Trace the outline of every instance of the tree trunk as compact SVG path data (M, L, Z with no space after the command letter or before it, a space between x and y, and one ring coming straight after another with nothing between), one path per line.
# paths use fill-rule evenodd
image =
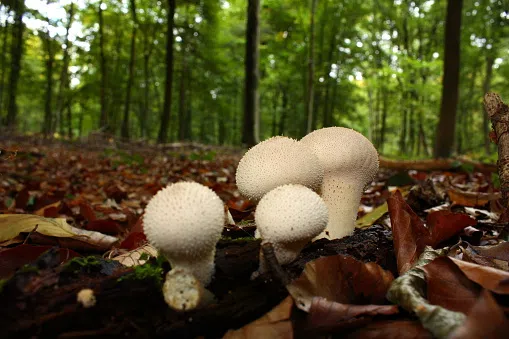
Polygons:
M182 54L182 59L179 83L179 109L178 114L179 122L178 139L182 141L183 140L187 140L187 132L188 128L187 116L186 94L187 88L186 84L187 68L186 52L184 50Z
M18 107L17 104L17 95L18 85L21 67L21 60L23 52L23 36L24 26L22 21L25 10L24 1L14 1L12 9L14 12L14 23L12 27L11 54L11 69L9 77L9 82L7 90L7 94L8 106L6 124L9 127L15 127L16 123Z
M102 0L99 3L99 31L100 65L101 76L100 91L100 129L109 132L112 127L108 125L109 123L109 119L106 106L106 92L107 78L106 59L104 45L104 22L102 5L104 4Z
M172 96L173 65L173 46L174 38L173 33L174 19L176 4L176 0L168 0L167 21L167 33L166 56L166 70L165 91L163 108L161 116L160 127L158 137L158 142L163 143L167 141L169 124L171 112Z
M2 123L4 108L4 102L3 100L5 95L4 90L5 79L6 69L6 60L8 41L9 25L8 20L8 16L6 16L4 22L2 32L2 50L0 56L0 73L1 71L0 78L0 126Z
M53 42L49 35L49 32L41 32L41 41L46 50L46 82L45 105L45 112L42 132L46 136L50 135L52 131L52 125L53 115L52 108L53 86L53 79L54 53L52 44Z
M69 49L70 45L69 34L73 19L75 6L71 1L68 14L68 20L66 28L66 32L64 45L62 67L60 78L59 86L56 103L57 115L57 119L60 133L63 135L64 127L63 120L63 112L67 104L64 102L68 101L69 81L69 76L68 72L70 55L69 54ZM68 132L72 130L72 122L68 120ZM53 125L52 130L53 132Z
M124 113L121 132L122 139L129 139L130 135L129 131L130 127L129 123L131 94L132 87L134 75L135 58L136 42L137 23L136 8L136 4L135 0L130 0L131 13L133 22L133 26L132 30L131 41L130 55L129 68L128 78L126 92L126 96L124 108Z
M445 157L449 157L451 154L455 132L455 119L458 101L459 81L460 51L460 44L461 16L463 0L448 0L445 32L444 71L440 116L437 130L434 154L434 158Z
M307 91L306 102L307 124L306 133L310 133L312 129L313 115L314 86L314 60L315 48L314 44L315 36L315 16L317 0L311 0L310 28L309 47L308 64L308 68Z
M490 91L493 67L495 58L493 55L489 54L486 57L486 66L485 75L483 83L483 93L485 94ZM489 127L489 121L488 123L489 118L487 114L483 114L483 120L484 142L484 149L486 154L490 153L490 148Z
M388 97L389 93L386 89L382 89L382 97L383 95L382 102L382 110L380 138L380 143L379 150L380 148L380 153L384 153L383 152L385 141L386 126L388 109Z
M248 0L246 36L245 62L244 117L243 126L242 143L248 146L252 146L259 142L259 95L258 91L259 75L259 34L260 0Z
M288 113L288 98L287 87L283 87L282 89L281 87L282 99L282 103L281 107L282 111L280 117L278 127L278 134L281 135L285 134L286 130L286 121Z

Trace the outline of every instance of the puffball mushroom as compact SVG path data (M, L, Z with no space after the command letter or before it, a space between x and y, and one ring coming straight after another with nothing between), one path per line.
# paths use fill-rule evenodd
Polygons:
M214 301L214 297L212 293L203 287L203 286L194 275L180 268L173 269L166 274L166 278L163 287L163 295L166 303L175 310L180 311L189 311L209 304Z
M246 152L240 161L236 173L236 183L241 194L254 201L260 200L266 193L279 186L287 184L298 184L306 186L314 190L319 189L323 176L323 170L320 165L318 159L308 147L294 139L281 136L276 136L259 143Z
M379 163L377 151L370 141L360 133L352 129L340 127L329 127L314 131L302 138L300 142L310 147L318 158L324 170L324 177L321 187L321 195L329 209L329 221L326 229L317 238L325 237L331 239L341 238L352 234L354 229L361 197L365 186L371 182L378 171Z
M269 242L273 245L278 262L283 265L291 262L296 259L303 247L316 236L325 229L328 219L328 215L327 206L319 195L307 187L300 185L289 184L277 187L265 195L260 201L255 212L255 221L262 240L262 244ZM262 274L266 270L262 252L260 250L260 267L258 271Z
M172 269L179 268L192 274L205 286L210 282L214 271L215 246L221 235L225 221L225 215L222 201L212 190L200 184L193 182L180 182L172 184L161 190L151 199L146 207L144 217L144 231L149 242L161 252L170 262Z

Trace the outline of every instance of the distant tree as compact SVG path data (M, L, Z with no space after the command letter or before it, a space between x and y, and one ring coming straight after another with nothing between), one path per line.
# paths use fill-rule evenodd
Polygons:
M106 58L105 54L104 31L104 25L103 4L102 0L99 3L99 8L98 12L99 16L99 32L100 66L101 77L100 90L100 128L105 131L110 131L112 126L108 126L109 122L106 104L106 95L107 77Z
M244 115L242 141L243 144L250 146L254 145L259 142L259 95L258 91L259 79L259 34L260 6L260 0L248 0L247 15L246 41L245 52L245 77L244 100Z
M131 37L130 59L129 64L129 71L126 92L126 96L124 108L124 114L122 124L121 132L121 136L125 139L129 139L129 120L131 95L134 73L136 42L137 22L136 9L136 5L135 0L130 0L130 5L132 17L133 25Z
M316 10L317 0L311 0L310 27L309 39L308 68L307 90L306 103L307 122L306 129L306 133L310 133L312 129L313 123L313 117L314 85L315 51L315 14Z
M9 28L8 20L9 18L6 14L3 24L1 32L2 39L2 45L0 55L0 126L2 123L4 108L4 98L5 94L4 90L6 70L8 39L8 31L9 33L8 26ZM4 7L7 12L8 7L1 5L0 9L4 9Z
M14 23L12 27L11 50L11 62L9 80L7 90L7 97L8 103L7 112L6 125L10 127L14 127L16 123L18 108L17 102L18 84L20 76L21 66L21 59L22 59L24 43L23 38L24 25L22 20L25 13L25 8L24 1L12 1L11 8L14 12Z
M46 89L45 100L44 119L42 131L45 136L50 135L52 131L53 111L52 100L53 102L53 72L55 57L55 52L53 44L54 42L50 37L48 31L40 32L41 41L45 49L46 55L45 54L46 70ZM49 18L48 23L49 25Z
M166 59L166 75L164 97L164 102L161 116L159 133L158 136L158 142L162 143L167 142L169 122L171 113L172 97L173 68L174 64L174 55L173 50L174 38L173 34L174 18L176 6L175 0L168 0L167 19L167 30Z
M435 158L451 156L455 133L456 113L458 101L459 83L460 53L461 16L463 0L448 0L445 33L443 77L441 106L438 126L436 134L436 139L434 153Z

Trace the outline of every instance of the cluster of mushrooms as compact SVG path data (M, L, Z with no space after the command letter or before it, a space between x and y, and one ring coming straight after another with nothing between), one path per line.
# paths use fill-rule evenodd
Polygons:
M370 183L378 170L378 153L370 141L361 134L351 129L339 127L330 127L314 131L298 141L287 137L278 136L265 140L248 150L239 163L236 174L236 183L241 194L253 201L258 201L255 214L257 229L256 236L262 239L262 244L271 242L278 262L283 265L292 262L310 240L323 238L336 239L349 235L353 232L361 197L366 185ZM149 241L170 262L172 269L167 274L163 289L165 301L173 308L179 310L193 309L211 300L212 296L204 287L210 283L214 272L215 246L220 237L225 223L224 203L211 189L194 182L181 182L171 184L156 194L149 202L145 210L144 220L144 231ZM254 276L267 270L261 251L260 266Z

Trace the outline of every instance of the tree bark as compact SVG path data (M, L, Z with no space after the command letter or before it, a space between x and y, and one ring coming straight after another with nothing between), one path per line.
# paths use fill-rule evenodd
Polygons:
M447 157L451 155L455 132L455 120L458 101L459 81L460 51L460 45L461 17L463 0L448 0L445 32L444 65L444 74L440 115L437 131L434 153L434 158Z
M259 36L260 0L248 0L246 36L245 63L244 113L242 143L248 146L252 146L259 142L259 95L258 91L259 75Z
M9 25L8 20L8 16L6 16L4 22L2 32L2 50L0 56L0 72L1 70L0 78L0 126L2 123L4 108L4 99L3 101L5 95L4 90L5 79L6 69L6 60L8 41Z
M315 36L315 16L317 0L311 0L310 29L309 44L308 67L307 92L306 100L306 104L307 124L306 133L310 133L312 129L313 115L314 88L314 60L315 48L314 44Z
M42 132L46 136L50 135L52 131L52 127L53 113L52 109L53 87L53 79L54 53L52 44L53 42L49 35L49 32L41 32L41 43L45 46L46 52L46 81L45 104L45 110L43 128Z
M104 24L103 11L102 7L103 1L101 0L99 3L99 31L100 65L101 76L100 91L100 129L109 132L112 127L108 125L109 123L109 119L107 111L106 102L107 71L106 64L106 59L104 47Z
M486 66L485 75L483 83L483 93L485 94L490 91L493 67L495 58L493 55L488 54L486 57ZM489 132L488 115L484 113L483 117L483 121L484 143L484 149L487 155L490 151L490 146L489 135L488 137Z
M12 27L11 52L11 69L9 77L9 84L7 90L7 97L8 103L6 123L7 127L15 127L16 124L18 108L17 103L17 95L18 85L21 68L21 60L23 53L23 36L24 26L22 21L25 10L24 1L14 1L12 9L14 12L14 23Z
M161 116L160 127L158 137L158 142L163 143L167 141L168 135L168 130L171 112L172 96L173 65L173 46L174 38L173 34L174 18L176 6L176 0L168 0L167 21L167 33L166 56L166 70L165 91L163 108Z
M70 45L69 34L73 19L75 6L71 1L68 14L68 21L66 26L65 45L63 52L63 57L62 68L61 72L56 104L57 114L57 119L59 126L61 135L64 131L63 116L63 112L67 105L64 101L68 101L69 97L68 93L69 89L69 76L68 72L70 55L69 54L69 49ZM72 135L72 121L68 120L67 122L68 126L68 134L71 139Z
M130 109L131 93L134 75L135 58L136 44L137 22L136 8L136 4L135 0L130 0L131 13L133 22L133 25L131 39L130 57L129 66L129 72L126 91L126 96L124 108L124 113L121 132L122 139L129 139L130 135L129 130L130 128L129 123Z

